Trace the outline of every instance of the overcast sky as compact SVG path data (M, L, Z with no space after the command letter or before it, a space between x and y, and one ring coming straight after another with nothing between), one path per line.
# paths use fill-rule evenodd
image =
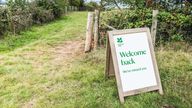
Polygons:
M100 2L102 0L85 0L85 2L95 1L96 2ZM5 2L7 0L0 0L0 2Z
M100 0L84 0L87 2L93 1L98 2L102 1Z

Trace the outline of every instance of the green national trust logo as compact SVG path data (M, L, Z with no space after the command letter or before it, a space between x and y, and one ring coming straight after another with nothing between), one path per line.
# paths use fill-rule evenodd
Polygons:
M117 38L117 43L123 43L123 39L121 38Z
M124 45L123 40L123 38L119 37L121 38L117 38L117 43L118 47L122 47L120 46Z

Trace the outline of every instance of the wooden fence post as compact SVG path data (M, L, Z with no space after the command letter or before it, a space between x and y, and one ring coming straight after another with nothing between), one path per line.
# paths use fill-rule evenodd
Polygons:
M67 14L67 10L68 10L67 6L65 6L65 14Z
M153 16L152 21L151 34L153 42L154 47L155 45L156 38L157 26L157 16L159 12L158 10L153 10Z
M99 10L95 10L95 17L94 30L94 49L95 51L98 47L99 31L98 28L99 30Z
M71 10L69 5L68 8L68 12L72 11Z
M85 50L83 51L88 52L91 50L92 41L93 31L93 18L94 14L91 12L89 12L88 15L87 25L86 36L85 46Z

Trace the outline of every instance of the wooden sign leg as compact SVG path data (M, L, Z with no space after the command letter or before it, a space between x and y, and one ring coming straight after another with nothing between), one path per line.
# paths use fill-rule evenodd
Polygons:
M110 50L110 54L109 61L109 76L115 76L114 64L113 61L111 52L111 48Z
M107 39L107 44L106 57L106 68L105 73L106 77L114 76L115 74L114 68L113 61L111 53L111 49L109 43L109 39Z
M106 63L105 76L106 78L109 77L109 69L110 67L109 68L110 64L109 66L110 62L110 57L109 59L110 55L110 51L109 40L107 37L107 43L106 56Z
M124 96L122 94L121 96L119 92L119 97L121 104L123 104L125 100L124 101Z
M160 95L163 95L164 94L163 91L161 82L160 77L160 75L158 79L159 79L159 90L158 90Z
M163 90L161 86L159 89L159 94L163 95L163 93L164 95Z

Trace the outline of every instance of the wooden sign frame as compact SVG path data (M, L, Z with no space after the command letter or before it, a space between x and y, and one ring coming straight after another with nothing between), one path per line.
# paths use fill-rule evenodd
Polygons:
M163 92L160 78L157 64L155 54L152 40L149 28L137 28L135 29L119 30L109 31L108 34L107 44L106 61L106 68L105 72L107 77L116 75L114 76L116 77L116 81L118 90L119 98L122 104L123 102L124 104L124 97L127 96L138 94L145 92L153 91L157 89L162 96ZM157 85L155 86L146 87L141 89L134 90L126 92L123 92L122 83L120 78L120 74L118 65L117 56L115 48L115 44L113 38L113 36L117 35L128 34L136 33L140 33L141 32L146 32L147 34L148 42L150 50L152 60L155 74Z

